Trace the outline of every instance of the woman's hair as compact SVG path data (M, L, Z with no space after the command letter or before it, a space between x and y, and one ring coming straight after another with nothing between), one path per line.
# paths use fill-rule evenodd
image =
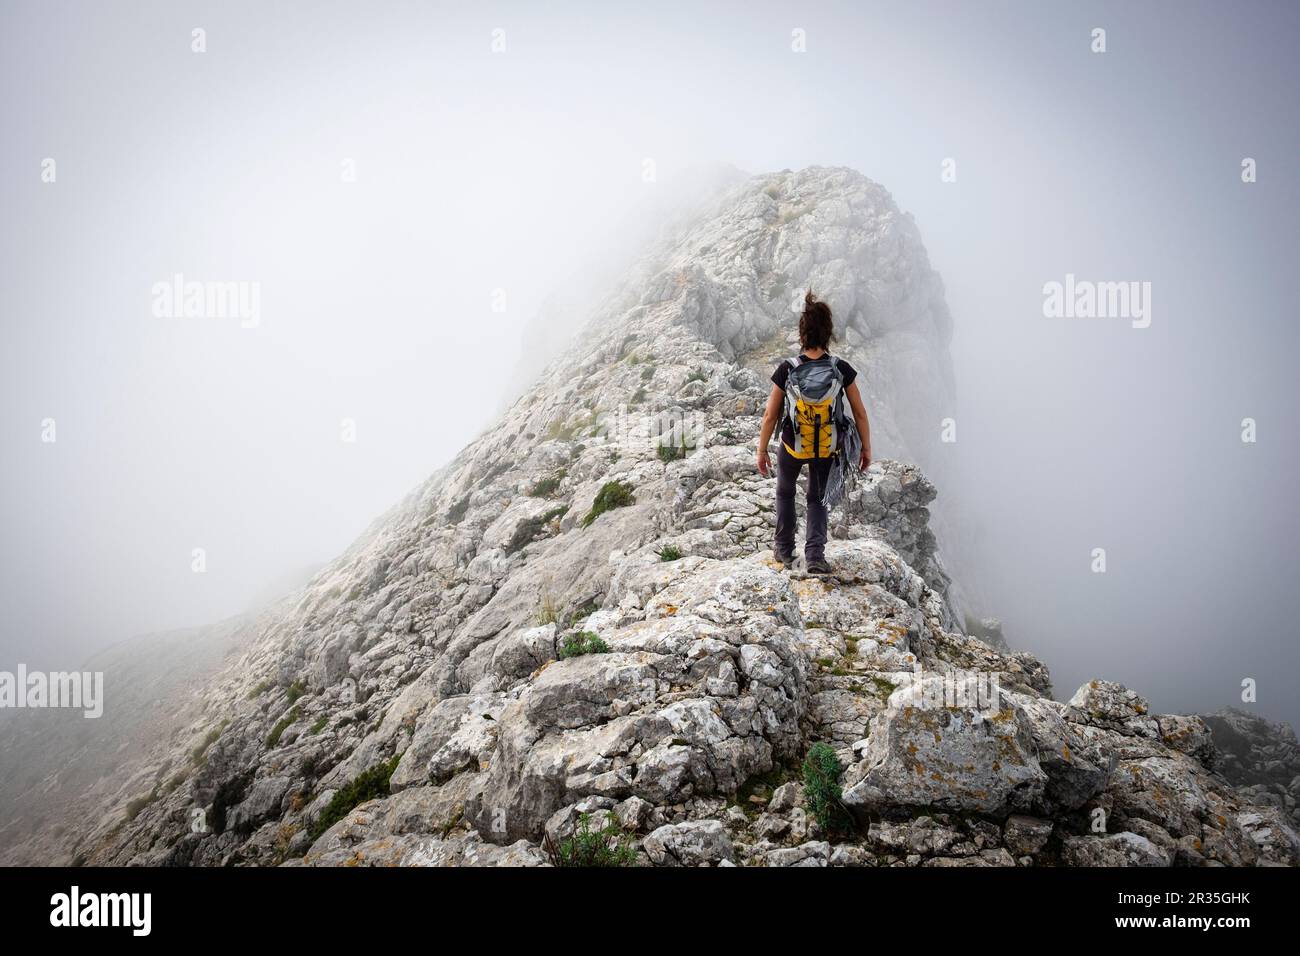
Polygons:
M806 293L804 308L799 321L799 337L803 349L816 348L827 349L834 337L833 328L832 311L828 304L817 299L811 290Z

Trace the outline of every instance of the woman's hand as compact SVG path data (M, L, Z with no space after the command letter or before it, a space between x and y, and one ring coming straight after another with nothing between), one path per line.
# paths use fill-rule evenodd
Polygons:
M757 468L760 474L765 477L769 476L771 468L770 463L770 458L768 450L764 447L759 449L757 455Z
M859 466L861 470L865 472L869 467L872 461L871 450L869 446L864 446L860 454Z

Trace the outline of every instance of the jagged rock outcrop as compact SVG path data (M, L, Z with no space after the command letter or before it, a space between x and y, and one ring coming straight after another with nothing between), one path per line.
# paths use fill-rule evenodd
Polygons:
M644 863L660 865L924 865L1296 863L1296 835L1273 805L1253 800L1215 772L1215 754L1200 718L1151 716L1143 699L1117 685L1094 681L1060 704L1041 661L963 631L929 519L936 489L915 466L885 458L874 464L834 519L828 578L784 571L770 559L773 484L753 471L752 448L774 360L792 350L791 301L808 282L834 304L848 358L860 367L879 452L906 452L910 433L931 427L934 408L918 396L949 394L948 313L915 228L879 187L849 170L814 169L751 179L648 256L576 343L504 417L317 576L202 693L199 712L159 752L175 783L143 806L106 808L111 824L82 833L76 849L95 864L534 865L552 862L580 826L619 830ZM820 822L815 795L799 785L799 764L812 743L827 743L842 767L844 819Z
M1216 769L1256 803L1276 808L1290 818L1293 825L1300 823L1300 751L1294 730L1288 725L1271 721L1235 708L1227 708L1203 718L1217 752Z

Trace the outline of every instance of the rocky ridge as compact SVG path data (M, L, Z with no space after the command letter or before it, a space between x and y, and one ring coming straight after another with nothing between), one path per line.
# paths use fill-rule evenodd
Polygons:
M661 865L1046 865L1297 864L1300 847L1287 802L1229 783L1205 719L1153 713L1137 693L1096 680L1058 703L1043 663L964 632L929 519L936 489L914 465L878 460L834 520L830 578L786 572L771 560L772 483L754 473L751 450L774 359L791 351L791 304L807 282L834 304L848 358L861 368L878 451L902 455L951 390L948 313L915 227L879 186L848 170L813 169L754 178L735 189L646 260L599 310L585 334L500 421L374 526L265 625L197 700L198 715L147 757L154 785L78 833L68 848L90 863L152 865L544 865L579 826L616 827L642 863ZM813 743L829 744L842 767L843 824L822 826L803 788L798 767ZM964 693L969 687L997 688L992 703Z

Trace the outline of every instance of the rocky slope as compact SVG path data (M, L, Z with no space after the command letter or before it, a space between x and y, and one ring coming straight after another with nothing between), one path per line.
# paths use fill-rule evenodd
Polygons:
M773 484L753 471L752 448L773 359L793 351L791 302L808 282L835 306L847 357L861 368L879 454L903 455L951 391L948 312L914 226L879 186L848 170L813 169L749 179L655 250L602 307L575 346L491 429L374 526L273 618L201 694L196 714L149 755L153 772L125 804L90 817L68 846L93 864L419 865L544 864L588 814L588 826L615 825L642 863L765 865L1296 864L1300 845L1283 804L1237 789L1215 769L1218 753L1201 718L1152 715L1141 696L1097 680L1059 704L1041 662L963 633L929 519L936 488L911 464L878 461L834 520L829 579L783 571L770 560ZM813 743L829 744L842 767L842 816L823 828L798 770Z
M103 714L97 719L85 719L79 710L29 710L0 712L0 819L0 865L63 863L75 858L79 832L91 818L118 819L124 806L154 786L159 746L175 746L189 739L189 725L203 716L197 696L219 670L255 633L257 615L249 613L210 626L141 636L109 648L87 661L81 670L104 673L104 687L109 688Z

